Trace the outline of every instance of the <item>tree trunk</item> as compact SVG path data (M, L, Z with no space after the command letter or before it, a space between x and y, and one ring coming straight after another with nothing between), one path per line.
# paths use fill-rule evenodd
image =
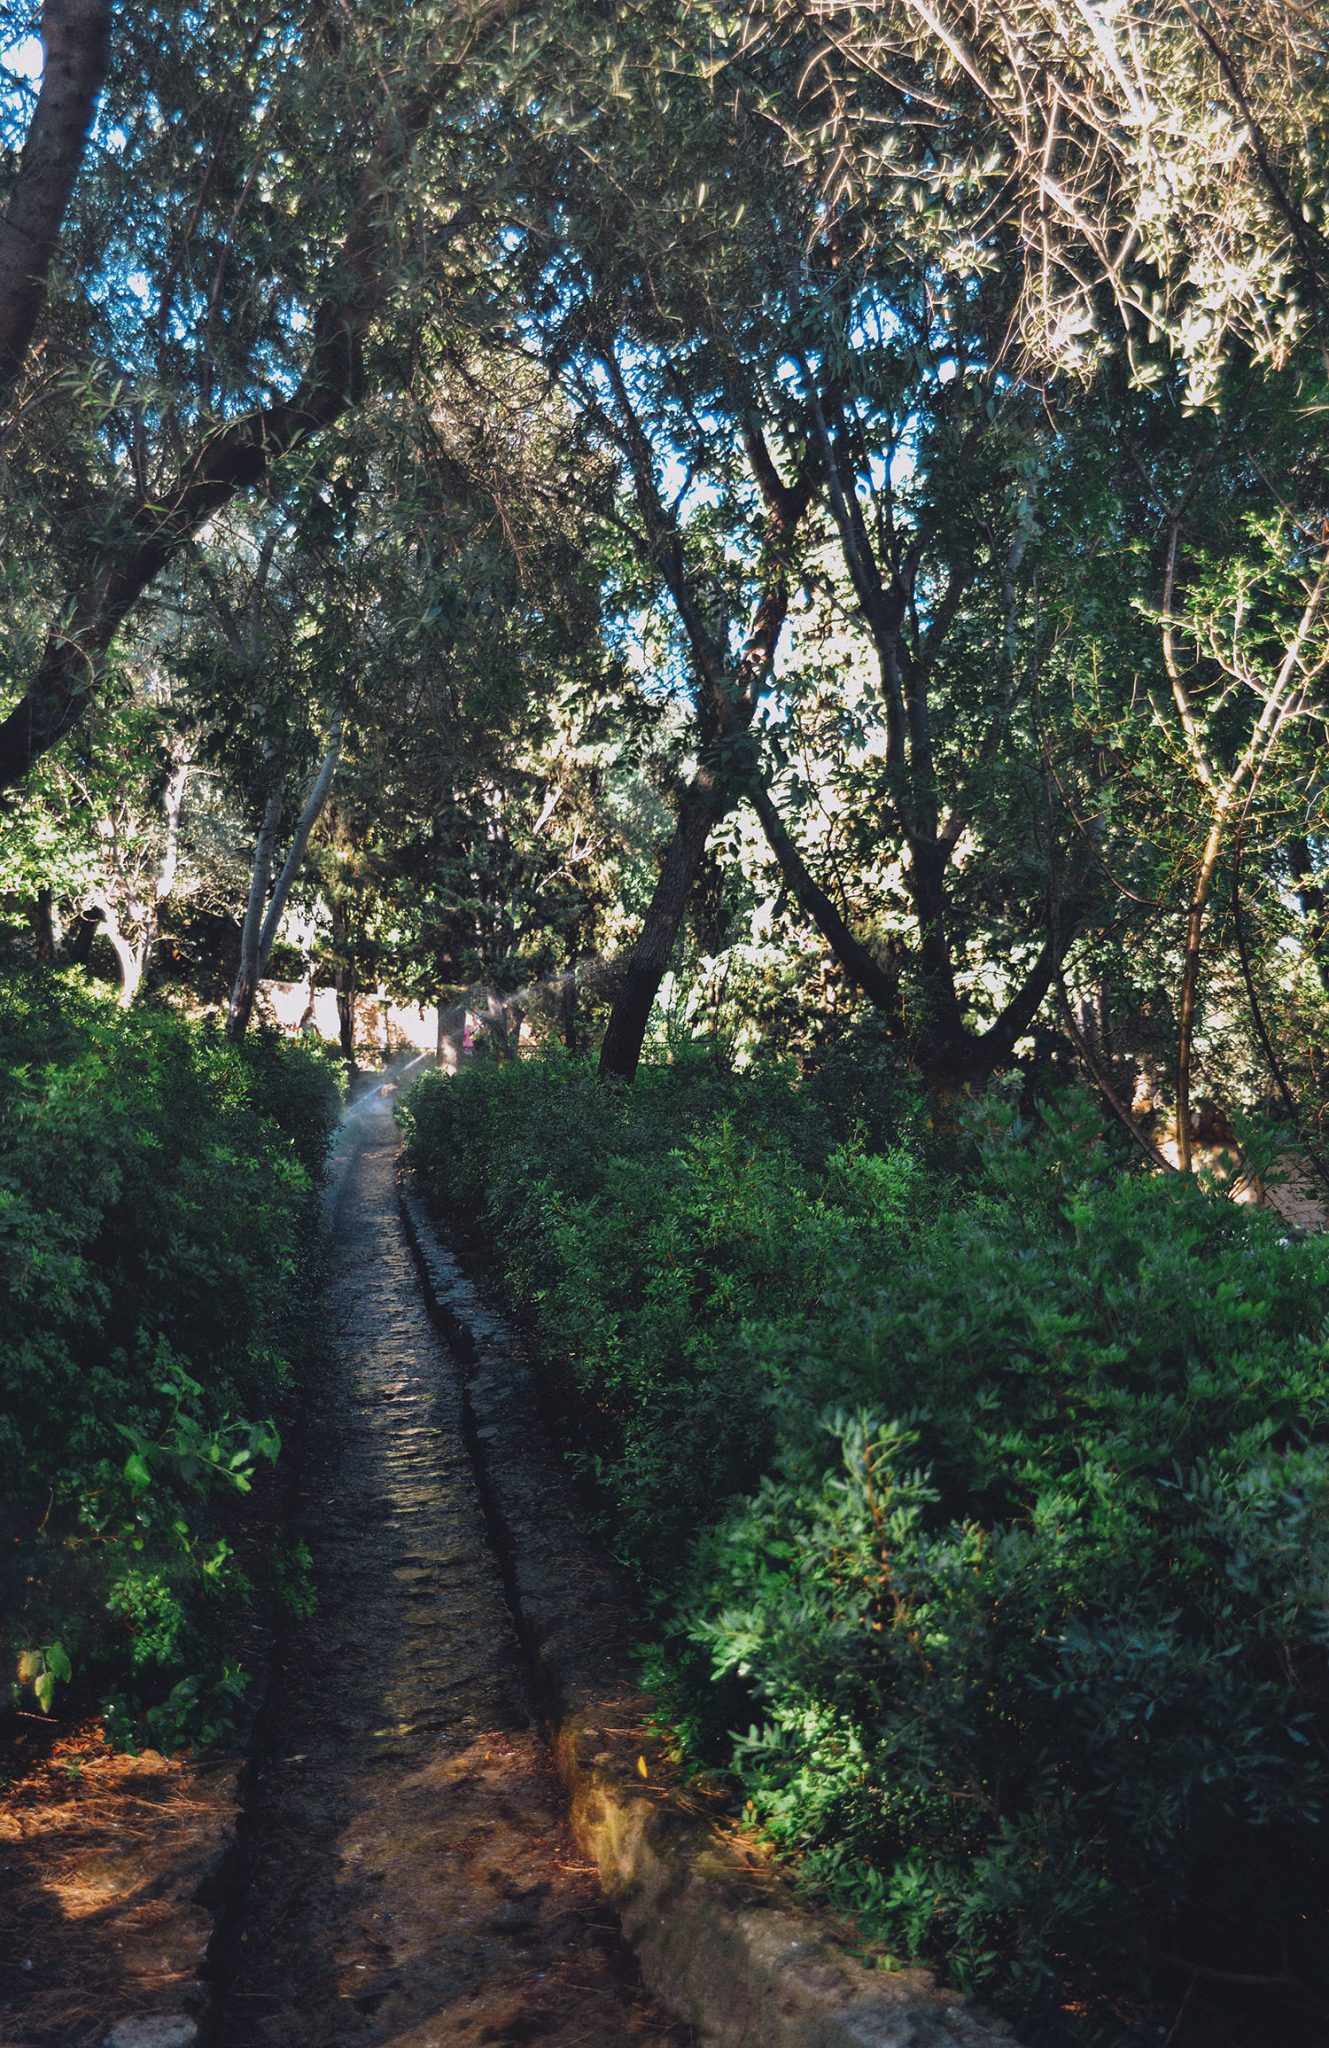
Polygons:
M736 802L738 792L720 781L705 763L696 772L680 803L676 825L640 934L621 970L600 1052L599 1071L601 1078L631 1082L637 1069L652 1007L668 964L710 833Z
M98 929L98 920L86 908L81 910L71 926L61 957L70 965L82 968L88 966Z
M898 1021L899 993L898 979L885 971L849 928L846 921L809 872L801 853L785 827L765 785L754 779L747 792L785 881L801 910L821 933L847 974L874 1006L894 1021Z
M241 1040L251 1017L260 976L260 943L263 926L263 917L283 809L280 790L276 790L269 796L256 841L249 892L241 934L239 962L231 993L225 1035L234 1044Z
M488 1042L496 1059L507 1060L515 1057L520 1046L520 1031L524 1012L514 998L506 998L491 989L485 991L485 1025Z
M1201 857L1194 893L1188 910L1183 971L1179 1008L1176 1092L1178 1166L1189 1173L1192 1165L1190 1118L1190 1085L1195 1018L1205 912L1221 849L1228 807L1224 792L1220 799Z
M353 1068L355 1063L355 973L350 954L350 933L344 907L339 896L331 892L328 897L333 954L333 978L338 1018L340 1049L347 1066Z
M302 867L311 833L328 799L339 759L343 732L343 718L339 712L331 724L328 746L296 825L287 855L275 884L259 938L258 969L260 978L266 970L292 888Z
M565 1049L574 1056L580 1051L580 1035L578 1027L578 998L576 970L569 970L563 978L560 993L560 1019L562 1039Z
M1027 975L989 1030L975 1035L963 1026L943 934L942 1012L948 1021L945 1030L925 1029L918 1041L918 1062L930 1085L946 1095L966 1085L983 1085L1011 1056L1016 1040L1029 1029L1051 985L1055 969L1071 935L1056 946L1049 938ZM848 976L886 1018L893 1032L901 1032L898 977L884 969L857 937L812 876L763 784L754 778L747 791L786 883L799 905L825 939Z
M440 1000L436 1005L437 1025L436 1061L441 1071L454 1075L459 1072L463 1061L466 1013L465 1002L446 1003Z
M101 912L106 934L115 956L120 977L118 1003L121 1008L131 1008L141 983L145 957L142 945L134 946L121 929L115 908L104 890L97 890L88 896L87 905Z
M44 63L40 94L24 144L10 202L0 223L0 402L7 396L22 370L45 300L48 273L73 187L83 160L95 105L107 69L110 0L46 0L41 23Z
M356 1063L356 983L354 969L348 965L334 970L334 981L338 1019L340 1052L347 1066L353 1068Z
M43 884L38 890L30 909L30 917L34 947L38 961L44 965L53 964L60 950L53 891Z
M343 724L340 712L333 720L328 747L293 832L291 844L264 913L283 807L279 790L269 797L258 839L241 942L240 961L227 1019L226 1036L237 1043L247 1029L259 983L265 973L290 893L302 865L309 838L330 793L340 752Z
M940 1065L962 1064L970 1035L966 1030L956 987L946 927L945 892L950 849L938 839L911 835L908 882L915 909L923 990L922 1038Z
M185 791L191 767L188 757L174 766L162 798L165 827L162 857L154 883L154 893L144 909L138 946L139 974L134 988L151 967L160 931L161 908L172 892L178 870L180 826Z

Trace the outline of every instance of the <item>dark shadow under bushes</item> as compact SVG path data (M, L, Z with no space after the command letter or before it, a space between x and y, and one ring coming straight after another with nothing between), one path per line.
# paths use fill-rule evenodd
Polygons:
M12 980L0 991L0 1264L8 1305L0 1337L0 1526L4 1547L0 1634L16 1705L47 1707L68 1682L126 1738L138 1731L159 1746L207 1739L227 1726L247 1679L230 1649L257 1570L290 1570L246 1537L235 1510L279 1449L273 1417L284 1399L310 1307L318 1189L339 1099L334 1070L308 1048L261 1035L237 1050L215 1032L159 1008L120 1011L68 979L51 975Z
M763 1077L646 1069L632 1093L599 1088L585 1069L558 1060L428 1078L407 1101L408 1151L427 1197L478 1249L564 1370L569 1419L590 1452L612 1537L646 1589L654 1622L652 1673L697 1760L728 1762L761 1825L801 1858L804 1877L902 1956L931 1958L1053 2040L1073 2029L1117 2040L1188 2005L1174 2041L1249 2040L1295 2040L1320 2038L1329 1999L1324 1811L1329 1788L1329 1412L1325 1383L1327 1242L1289 1242L1269 1215L1233 1206L1189 1179L1150 1175L1111 1153L1087 1104L1068 1096L1029 1127L997 1093L975 1113L964 1182L939 1168L918 1109L898 1096L872 1132L846 1130L826 1092Z

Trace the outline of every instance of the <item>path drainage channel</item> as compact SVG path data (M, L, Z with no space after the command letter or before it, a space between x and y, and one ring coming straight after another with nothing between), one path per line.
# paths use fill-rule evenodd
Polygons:
M696 2039L650 2000L591 1867L573 1845L562 1794L533 1714L529 1684L464 1438L458 1371L430 1321L398 1216L392 1115L382 1095L348 1123L334 1204L326 1360L308 1398L295 1531L309 1546L318 1606L291 1631L249 1781L245 1888L218 1947L210 2036L216 2048L335 2048L358 2043L427 2048L543 2043L548 2048L682 2048Z

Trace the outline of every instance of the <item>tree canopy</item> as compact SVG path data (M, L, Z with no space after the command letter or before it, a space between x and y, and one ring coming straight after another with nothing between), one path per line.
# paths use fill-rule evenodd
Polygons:
M1078 1064L1151 1148L1190 1162L1193 1117L1275 1107L1314 1140L1322 1111L1315 1038L1326 987L1322 737L1325 723L1326 51L1313 13L1249 0L1111 11L1062 1L720 6L701 0L417 7L244 4L131 10L53 1L8 9L0 273L3 410L5 910L11 950L117 967L123 997L170 981L243 1024L289 913L302 912L310 971L446 1004L478 985L584 984L605 1073L629 1078L663 1011L723 982L726 1042L752 1049L864 1029L943 1095L1016 1063Z

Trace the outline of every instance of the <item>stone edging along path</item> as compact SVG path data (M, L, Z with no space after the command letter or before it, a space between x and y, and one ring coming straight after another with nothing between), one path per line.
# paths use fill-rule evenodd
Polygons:
M784 1881L746 1860L738 1841L673 1783L630 1660L630 1607L618 1570L586 1541L580 1508L541 1418L536 1383L521 1340L485 1303L404 1181L400 1207L431 1311L461 1366L467 1427L490 1527L581 1847L593 1858L650 1989L719 2048L1018 2048L1012 2031L917 1969L889 1975L866 1968L849 1954L828 1920L798 1905Z

